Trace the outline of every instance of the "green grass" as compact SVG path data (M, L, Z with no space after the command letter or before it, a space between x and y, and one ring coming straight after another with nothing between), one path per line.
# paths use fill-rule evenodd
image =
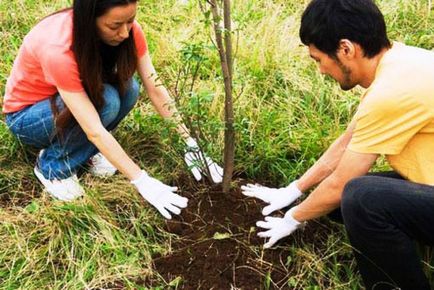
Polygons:
M65 204L53 201L41 193L41 188L32 173L35 152L21 145L11 135L1 117L0 124L0 200L6 200L0 208L0 238L2 242L0 253L0 289L84 289L109 288L121 282L130 289L139 288L140 281L153 275L150 258L152 253L170 251L171 239L176 238L161 230L162 219L145 203L123 177L118 176L110 180L99 180L86 175L82 178L88 195L82 201ZM281 186L300 176L344 129L356 108L361 91L342 92L337 85L321 76L298 39L298 31L301 12L308 1L260 0L239 0L234 2L233 16L236 28L234 85L237 138L236 145L236 173L263 183ZM178 106L185 116L200 124L206 150L213 158L221 163L223 146L223 89L218 56L210 41L211 30L204 26L204 17L195 1L185 6L177 5L175 0L165 1L140 1L139 21L146 33L154 63L167 87L173 92L178 73L196 62L186 58L185 52L194 46L204 48L196 53L203 57L192 97L187 91L179 95ZM182 159L180 142L168 124L156 115L145 95L139 104L117 130L116 135L123 147L145 168L155 176L168 183L176 183L186 170ZM339 231L319 243L292 248L294 254L287 261L298 269L296 276L289 278L288 285L297 289L323 289L326 285L332 289L360 289L360 277L356 273L353 259L343 231ZM38 20L55 10L69 5L71 1L19 0L13 1L0 1L0 94L4 95L5 83L23 37ZM434 22L430 0L384 0L378 1L385 14L391 38L429 49L434 47ZM191 75L187 72L185 77L187 87ZM167 287L162 280L161 288Z

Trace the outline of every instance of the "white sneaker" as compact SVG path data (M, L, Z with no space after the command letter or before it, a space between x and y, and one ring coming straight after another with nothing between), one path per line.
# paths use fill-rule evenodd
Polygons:
M107 177L113 176L116 173L117 169L102 153L97 153L97 154L90 158L90 166L89 170L94 176Z
M83 196L84 192L83 188L80 185L77 177L75 174L68 178L60 180L50 180L46 179L36 166L34 168L34 172L36 176L39 180L44 186L46 191L51 195L56 198L63 201L70 201L82 196Z

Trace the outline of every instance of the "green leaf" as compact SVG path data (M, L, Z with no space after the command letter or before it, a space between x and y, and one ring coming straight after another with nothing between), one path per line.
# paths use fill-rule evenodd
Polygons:
M221 240L226 239L231 237L231 234L229 233L222 233L216 232L213 237L213 239L217 240Z
M32 201L32 203L31 203L25 207L25 211L29 213L33 213L39 210L39 205L36 201Z
M178 287L182 282L182 277L178 276L169 283L168 286L174 287Z

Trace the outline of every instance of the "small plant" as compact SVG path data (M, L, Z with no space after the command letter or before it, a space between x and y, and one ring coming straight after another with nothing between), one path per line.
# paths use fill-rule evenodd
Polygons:
M196 151L192 152L197 158L198 162L193 163L191 166L196 167L205 172L209 182L212 182L209 168L210 164L204 152L213 152L211 144L215 144L216 138L222 130L222 123L218 116L210 114L210 109L214 100L215 93L209 89L205 88L196 89L196 83L199 78L208 77L211 72L207 71L209 59L207 55L212 48L204 42L185 43L180 52L181 58L181 64L176 77L176 81L172 92L178 112L177 118L181 120L190 129L190 135L198 142L198 147Z
M233 67L232 50L230 0L211 0L207 2L210 8L208 11L200 1L202 11L205 17L205 26L209 26L212 22L215 35L216 47L219 53L220 61L224 82L225 100L224 104L225 112L224 168L223 185L223 192L227 193L230 189L234 167L235 143L235 132L233 102L232 89L233 91L232 78ZM201 164L193 164L206 172L208 177L210 176L209 172L208 163L204 157L203 151L200 145L203 141L205 137L202 129L205 124L210 124L209 116L204 116L202 104L210 101L214 95L209 92L195 93L194 86L200 72L201 64L207 60L203 53L207 46L202 43L187 44L181 52L183 60L183 68L179 70L174 91L175 99L179 101L182 96L188 96L191 104L187 106L188 110L182 110L180 116L190 129L193 137L199 142L199 146L197 154ZM223 19L220 11L222 7L223 11ZM221 22L222 18L224 24L222 28ZM212 21L209 20L212 14ZM193 109L193 112L188 109Z

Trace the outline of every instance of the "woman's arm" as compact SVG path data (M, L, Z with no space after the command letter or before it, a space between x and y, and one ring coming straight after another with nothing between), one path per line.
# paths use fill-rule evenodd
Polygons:
M106 158L122 173L130 180L135 180L140 177L141 171L138 165L133 162L113 136L106 130L101 121L98 113L85 92L76 93L64 91L59 89L60 96L85 133L89 141L93 143Z
M177 188L168 186L161 182L151 177L144 171L140 170L139 166L132 161L112 135L106 130L101 121L98 113L88 97L86 93L74 93L58 90L64 102L69 109L88 138L113 165L133 183L143 198L156 208L164 217L170 219L173 214L179 214L182 208L187 206L188 199L180 196L176 194Z
M197 180L201 180L203 174L208 175L214 183L221 183L224 170L205 154L198 151L198 146L195 140L190 137L190 132L184 124L179 116L171 98L167 90L158 79L155 69L148 52L139 59L138 71L147 92L157 112L164 118L173 118L178 125L177 130L178 132L185 141L187 148L184 158L189 169ZM205 169L207 166L208 170Z
M178 125L177 130L180 135L186 140L190 135L189 131L177 115L177 111L169 94L167 90L158 79L156 71L152 63L149 53L148 52L139 59L138 68L138 72L144 85L148 95L153 105L159 114L164 118L174 118Z

